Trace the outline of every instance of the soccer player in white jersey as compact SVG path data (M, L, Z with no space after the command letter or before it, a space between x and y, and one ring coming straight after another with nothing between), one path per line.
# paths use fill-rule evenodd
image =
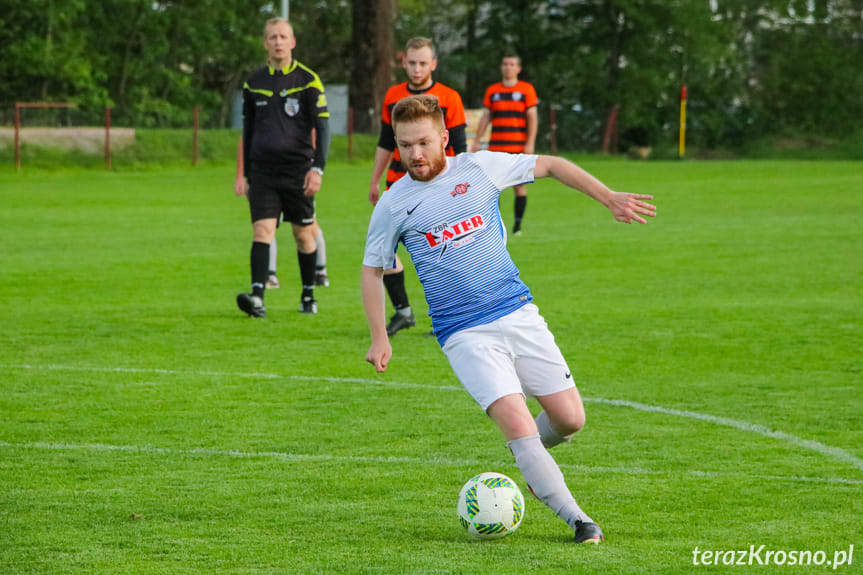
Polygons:
M502 189L550 176L606 205L617 221L647 223L643 216L655 216L656 207L646 202L653 196L615 192L574 164L559 157L485 152L446 157L443 152L449 138L437 99L425 94L402 99L393 109L393 125L399 150L409 176L397 181L376 205L370 222L362 269L362 298L371 333L371 345L365 359L382 373L393 355L386 328L383 270L391 267L398 241L405 245L415 265L427 299L435 335L459 380L502 432L531 491L573 529L576 543L598 543L604 539L601 528L578 506L548 449L568 440L585 425L584 406L565 361L506 248L506 233L497 202ZM543 409L534 419L524 397L535 397Z

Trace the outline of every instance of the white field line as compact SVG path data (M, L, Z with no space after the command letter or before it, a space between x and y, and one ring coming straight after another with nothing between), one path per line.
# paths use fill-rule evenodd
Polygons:
M70 371L116 373L132 373L178 375L187 375L221 377L255 378L266 379L280 379L286 377L278 374L256 373L236 373L214 372L199 370L176 370L152 368L96 367L45 364L41 365L19 364L14 365L0 364L0 369L11 369L57 371Z
M583 398L585 402L590 402L616 406L629 407L637 410L694 419L757 434L787 442L806 449L811 450L851 465L859 470L863 471L863 460L852 454L840 448L826 445L817 441L804 439L784 432L771 429L765 426L744 421L690 411L667 408L622 400L616 400L600 398Z
M849 464L863 472L863 459L856 456L840 448L831 446L812 440L805 439L761 425L739 420L691 411L674 409L628 401L593 397L583 397L584 401L622 407L627 407L641 411L694 419L718 425L753 433L792 444ZM79 371L121 373L150 373L172 375L183 375L271 379L290 379L304 381L325 381L339 383L354 383L366 385L378 385L405 388L415 388L448 391L459 391L463 387L450 385L434 385L399 382L374 379L286 375L262 373L238 373L191 370L173 370L149 368L118 368L68 366L60 365L41 365L35 366L27 364L11 365L0 364L0 369Z
M514 461L489 461L436 457L372 456L354 456L323 454L302 454L273 451L260 452L206 448L176 449L150 446L114 445L96 443L86 444L75 444L51 442L31 442L15 443L0 441L0 448L12 450L22 450L109 452L137 455L161 455L179 457L219 457L317 462L351 462L363 464L403 464L412 465L460 466L476 468L482 466L499 469L515 466ZM737 479L855 485L863 485L863 480L798 476L778 476L742 474L738 472L723 473L688 470L687 475L708 479L733 477ZM607 467L564 463L559 466L565 470L571 470L584 474L614 474L660 476L669 476L675 473L658 471L635 467Z

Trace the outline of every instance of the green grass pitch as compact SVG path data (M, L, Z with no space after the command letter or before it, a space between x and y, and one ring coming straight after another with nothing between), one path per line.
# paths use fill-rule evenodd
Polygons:
M456 497L464 481L482 471L500 471L527 488L499 434L459 385L429 331L426 308L413 270L406 274L419 325L393 338L394 356L387 373L378 375L363 361L369 340L359 294L360 264L370 209L366 196L370 164L331 165L317 203L326 237L332 287L318 290L319 315L301 316L295 251L287 230L279 232L281 289L267 294L268 320L249 320L235 307L234 296L248 289L250 229L246 201L233 195L231 167L116 173L85 171L0 173L0 573L258 574L267 573L406 574L820 572L832 567L693 565L693 550L740 551L764 545L766 550L824 552L827 561L854 545L853 561L834 572L863 573L863 236L860 232L863 173L860 163L797 162L642 163L585 158L583 165L617 190L654 194L660 215L646 226L617 224L601 206L548 180L531 185L523 236L509 239L511 252L573 371L587 407L587 427L570 443L553 450L579 503L603 526L608 540L597 548L572 545L567 527L531 497L519 532L498 542L476 542L463 532L456 515ZM512 192L501 199L505 221L512 223Z

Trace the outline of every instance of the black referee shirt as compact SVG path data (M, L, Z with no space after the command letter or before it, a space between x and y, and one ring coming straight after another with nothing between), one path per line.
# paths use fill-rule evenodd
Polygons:
M312 133L317 117L329 118L323 84L317 74L294 59L289 66L283 69L276 69L266 66L253 73L244 84L243 95L243 145L246 173L250 171L271 174L278 174L309 165L315 154L312 138Z

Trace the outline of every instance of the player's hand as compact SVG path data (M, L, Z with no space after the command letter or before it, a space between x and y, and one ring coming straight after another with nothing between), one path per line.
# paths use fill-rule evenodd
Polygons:
M535 152L535 145L533 144L527 143L527 145L526 143L522 152L524 154L534 154Z
M369 200L373 206L376 205L380 197L380 191L378 183L372 183L370 187L369 196Z
M305 176L303 189L304 195L311 197L315 195L320 190L322 182L322 175L316 171L308 170Z
M388 363L392 356L392 348L388 340L382 344L373 342L366 356L366 361L372 364L375 368L377 372L383 372L386 370Z
M234 193L239 196L246 196L248 192L248 183L244 177L239 177L235 179Z
M468 152L471 153L476 153L480 149L478 141L475 140L469 147Z
M617 221L629 224L635 221L642 224L646 224L646 220L640 216L656 217L656 207L644 201L653 199L652 195L612 192L608 206Z

